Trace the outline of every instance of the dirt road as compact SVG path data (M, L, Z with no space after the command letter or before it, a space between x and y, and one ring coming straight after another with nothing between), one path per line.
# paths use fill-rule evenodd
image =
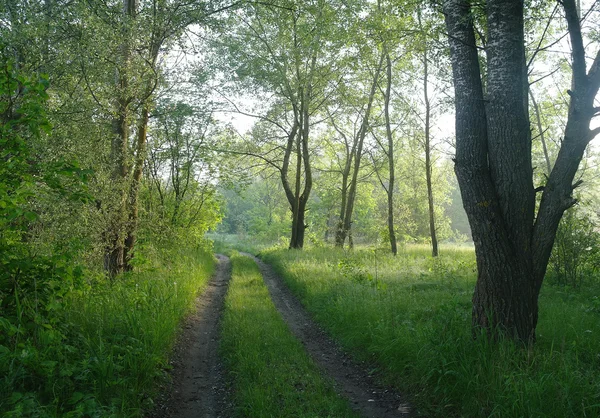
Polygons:
M244 254L253 258L258 265L271 295L272 300L293 333L303 344L307 351L328 377L335 381L336 391L348 399L353 409L366 418L410 417L415 416L412 412L410 407L401 395L389 388L385 388L377 384L372 377L362 365L356 363L335 344L312 319L305 309L270 266L250 254Z
M228 418L228 407L224 381L224 375L218 355L219 334L220 330L219 325L223 304L231 274L231 262L226 256L216 255L219 261L215 273L204 292L196 300L196 308L193 314L187 319L175 349L172 362L173 366L172 376L173 386L163 399L158 401L155 409L150 417L157 418Z

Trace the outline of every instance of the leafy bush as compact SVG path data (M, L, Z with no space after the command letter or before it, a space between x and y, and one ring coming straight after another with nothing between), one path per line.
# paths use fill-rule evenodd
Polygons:
M598 268L598 261L600 254L600 235L596 229L594 223L579 210L569 210L563 217L558 229L548 270L549 281L561 285L566 285L574 287L580 287L586 279L594 275Z

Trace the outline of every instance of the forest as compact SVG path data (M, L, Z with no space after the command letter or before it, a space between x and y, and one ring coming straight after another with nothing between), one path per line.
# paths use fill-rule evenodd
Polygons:
M600 416L600 135L600 1L587 0L0 0L0 415L4 417L591 417Z

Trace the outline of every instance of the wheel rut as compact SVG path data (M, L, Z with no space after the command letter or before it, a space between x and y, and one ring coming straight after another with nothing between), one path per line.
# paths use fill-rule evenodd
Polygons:
M171 388L166 388L164 397L158 400L156 407L148 417L153 418L226 418L230 416L224 373L218 354L220 330L220 320L231 275L231 263L228 257L217 254L218 262L217 269L203 293L196 298L194 313L186 319L183 330L176 345L172 362L173 368L171 374L173 383Z
M357 363L341 350L337 344L315 323L299 301L291 292L270 266L251 254L242 253L253 258L259 267L274 304L288 325L293 334L301 341L309 354L326 375L332 379L338 393L348 399L353 409L358 413L366 418L413 417L417 416L402 395L391 389L383 387L377 383L364 366Z

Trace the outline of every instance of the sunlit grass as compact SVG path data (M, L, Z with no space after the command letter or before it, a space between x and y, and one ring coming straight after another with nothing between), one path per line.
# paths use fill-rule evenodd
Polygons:
M507 341L492 345L483 338L473 339L470 330L472 293L476 275L473 250L466 248L443 248L438 260L430 258L428 247L409 246L401 249L397 258L377 250L346 251L326 248L303 251L275 250L265 252L261 255L275 267L317 320L354 355L377 366L389 382L412 395L421 412L428 416L565 417L600 416L600 302L596 296L598 288L579 290L545 287L540 298L540 317L537 346L527 351Z
M321 376L316 366L308 356L301 344L291 333L273 304L256 264L250 258L233 255L233 274L227 296L223 322L221 350L233 385L233 398L235 405L235 417L354 417L347 403L334 392L331 383Z
M196 294L203 290L214 269L214 258L206 252L195 252L178 255L175 251L159 270L135 274L118 280L111 286L98 286L72 301L65 319L78 329L83 344L80 349L87 355L82 361L87 365L84 373L89 373L89 383L94 390L94 395L100 404L109 405L123 415L138 416L142 408L151 406L151 391L167 364L168 354L174 342L179 322L192 306Z

